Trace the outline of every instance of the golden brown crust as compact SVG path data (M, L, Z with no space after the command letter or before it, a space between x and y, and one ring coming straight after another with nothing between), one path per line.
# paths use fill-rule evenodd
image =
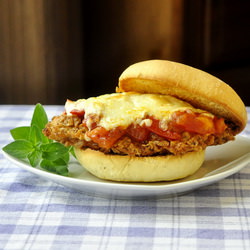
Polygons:
M127 68L121 75L119 79L119 85L116 92L127 92L132 91L142 93L151 93L168 94L179 98L192 104L194 107L206 110L218 116L223 117L227 120L231 121L235 125L236 133L238 133L243 130L246 125L247 119L247 114L245 106L241 99L231 87L219 79L205 72L186 65L174 62L162 60L150 60L134 64Z
M183 155L177 156L172 155L164 156L138 157L134 156L120 155L105 154L101 152L90 149L83 150L78 148L74 148L77 159L84 168L97 177L103 179L126 182L145 182L168 181L183 178L192 174L198 170L204 161L204 151L195 152L191 152Z

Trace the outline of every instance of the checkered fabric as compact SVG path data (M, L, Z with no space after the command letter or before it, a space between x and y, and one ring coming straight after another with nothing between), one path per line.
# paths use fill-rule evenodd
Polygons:
M182 196L159 200L155 199L147 200L120 200L100 198L86 195L42 178L22 169L5 159L1 151L0 156L0 249L88 249L97 249L101 250L108 249L116 250L123 249L186 249L250 249L250 164L239 172L217 183L196 190ZM28 106L0 105L0 147L8 144L11 140L9 130L14 127L28 125L33 112L34 106ZM50 118L64 109L60 106L44 106ZM250 123L241 135L250 136Z

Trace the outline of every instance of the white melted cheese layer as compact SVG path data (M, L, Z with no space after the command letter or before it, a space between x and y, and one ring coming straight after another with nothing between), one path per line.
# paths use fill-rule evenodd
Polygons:
M151 120L147 119L148 116L152 116L156 119L161 120L162 129L168 129L163 127L169 120L173 112L188 109L200 113L204 113L203 110L193 108L190 104L168 95L148 94L142 94L130 92L126 92L122 93L116 93L103 95L86 99L80 99L74 102L68 100L65 105L65 108L67 115L71 115L72 110L85 110L85 118L87 118L87 126L91 127L92 120L88 118L94 115L100 118L98 125L103 127L108 130L110 130L119 126L128 127L131 123L144 124L147 126L151 125ZM212 115L206 112L205 112L207 115Z

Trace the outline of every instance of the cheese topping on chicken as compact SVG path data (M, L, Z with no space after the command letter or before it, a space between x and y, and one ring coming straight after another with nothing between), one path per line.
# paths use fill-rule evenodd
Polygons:
M150 125L150 120L145 117L153 117L161 121L161 126L163 130L168 121L173 113L177 111L191 110L194 112L213 117L213 115L202 110L193 108L191 105L174 97L166 95L150 94L145 94L129 92L124 93L116 93L103 95L86 99L80 99L75 102L68 100L65 105L66 114L70 116L72 111L84 111L84 115L87 121L87 127L91 128L92 123L95 122L90 118L94 115L98 117L98 126L101 126L108 130L110 130L119 126L127 127L133 123Z

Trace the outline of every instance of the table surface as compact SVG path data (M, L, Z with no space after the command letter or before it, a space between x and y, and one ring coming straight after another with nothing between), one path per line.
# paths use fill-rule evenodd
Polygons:
M148 249L250 249L250 164L239 172L223 180L181 196L164 199L138 200L121 200L100 198L86 195L42 178L22 169L5 159L1 150L0 157L0 249ZM28 105L0 105L0 148L11 141L9 130L14 127L29 125L34 106ZM63 106L44 106L49 118L63 110ZM245 136L250 136L250 122L241 134Z

